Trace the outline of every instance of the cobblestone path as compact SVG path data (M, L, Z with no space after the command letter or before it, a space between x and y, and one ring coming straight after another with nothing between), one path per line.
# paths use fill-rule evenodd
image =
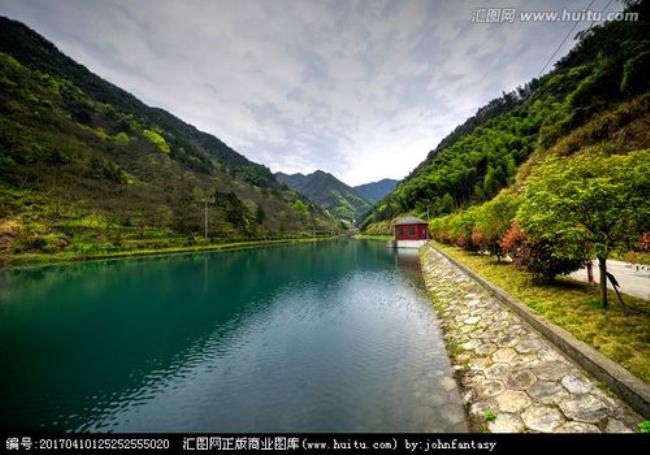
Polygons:
M633 432L641 418L630 408L562 354L555 347L446 258L430 247L424 247L421 251L422 267L427 288L437 309L445 335L445 340L452 360L472 429L476 431L487 429L493 432Z

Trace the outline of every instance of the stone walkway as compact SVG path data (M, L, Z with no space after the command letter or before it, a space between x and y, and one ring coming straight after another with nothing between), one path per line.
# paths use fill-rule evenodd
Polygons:
M421 249L422 265L426 286L438 311L445 338L473 431L510 432L633 432L642 418L567 358L519 317L492 297L485 289L431 247Z

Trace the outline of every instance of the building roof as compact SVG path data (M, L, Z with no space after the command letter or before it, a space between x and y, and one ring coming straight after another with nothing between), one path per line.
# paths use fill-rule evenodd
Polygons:
M425 221L416 217L410 216L409 216L399 220L392 224L397 225L402 225L421 224L429 224Z

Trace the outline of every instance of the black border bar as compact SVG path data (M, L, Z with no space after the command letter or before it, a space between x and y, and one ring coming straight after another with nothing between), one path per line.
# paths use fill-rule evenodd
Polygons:
M549 451L561 450L582 453L587 451L635 453L650 448L650 434L484 434L480 433L446 434L370 433L168 433L88 434L16 431L7 434L3 429L1 434L3 454L33 453L141 453L336 453L345 454L358 453L471 454L475 453L496 454L537 452L549 455Z

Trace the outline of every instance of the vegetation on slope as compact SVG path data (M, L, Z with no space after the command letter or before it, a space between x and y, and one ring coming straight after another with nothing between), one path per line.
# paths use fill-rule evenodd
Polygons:
M21 24L0 17L0 259L5 263L18 254L61 253L72 255L104 254L122 251L190 246L202 241L204 225L203 199L208 199L208 234L211 242L303 236L336 231L336 222L320 208L287 189L265 168L249 161L212 136L198 131L165 111L147 107L132 96L94 75L62 54L50 43Z
M209 171L213 166L212 159L215 158L233 174L248 182L261 186L277 186L277 182L268 168L250 161L213 136L200 131L164 110L148 106L129 93L92 73L86 68L62 53L50 42L21 23L0 16L0 51L10 55L27 68L50 75L55 79L69 81L89 98L99 103L108 105L126 117L132 116L136 118L144 125L160 128L160 132L169 144L172 158L198 170ZM77 104L73 113L78 120L88 121L92 114L88 105ZM120 119L127 124L129 119Z
M606 262L613 252L619 254L632 250L641 254L649 252L646 239L650 230L650 81L650 41L647 36L650 2L630 2L628 7L640 11L640 22L613 22L593 28L583 33L577 46L557 64L553 72L492 103L449 136L379 207L366 223L368 233L385 229L393 214L408 211L420 212L428 206L435 217L430 227L433 236L442 242L454 243L470 251L488 251L497 256L508 255L537 282L552 282L558 274L569 273L597 258L599 262L602 306L606 309L609 302L606 284L613 279L607 272Z
M555 280L556 275L569 273L589 263L595 257L599 262L602 305L606 308L609 303L606 282L613 279L607 275L607 259L622 252L632 252L625 255L628 260L637 261L650 252L650 149L633 150L638 146L647 146L647 134L633 134L641 125L650 123L650 96L643 95L611 112L600 115L546 152L545 158L533 166L521 168L520 172L528 175L521 184L502 191L491 201L463 209L431 221L430 227L433 237L444 243L454 243L469 251L488 251L497 257L509 255L516 265L530 273L534 281L549 283ZM577 152L569 152L566 144L574 144L577 137L582 141ZM621 112L626 112L635 121L621 123ZM611 145L621 138L630 138L618 148ZM601 142L591 143L595 133Z
M647 91L650 66L650 42L647 38L648 22L648 1L630 6L640 11L640 22L614 22L594 27L583 33L578 45L557 64L554 71L491 102L444 139L412 173L392 193L382 200L364 222L364 226L373 229L372 223L382 222L408 212L422 215L428 206L433 216L442 216L467 206L489 200L502 189L516 182L517 171L522 165L529 168L543 158L551 147L600 113L610 112L620 103L631 99ZM610 134L610 140L614 140L613 130L640 118L628 116L617 124L609 125L600 134ZM573 143L570 152L575 152L581 145ZM524 163L530 158L534 158L532 165ZM647 139L647 124L642 134ZM602 138L594 137L595 142L602 142ZM645 116L642 111L633 114Z
M347 219L347 220L358 219L371 208L371 203L353 189L329 173L319 170L307 175L299 174L285 174L280 172L276 173L276 177L291 188L306 196L311 200L319 204L338 218Z

